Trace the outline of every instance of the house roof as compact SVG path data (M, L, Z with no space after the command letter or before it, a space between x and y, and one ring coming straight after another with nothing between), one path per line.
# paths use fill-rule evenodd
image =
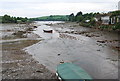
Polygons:
M111 15L110 13L105 14L107 13L102 13L104 14L99 14L94 17L99 18L108 16L112 16Z
M119 16L120 14L120 10L114 10L116 11L111 11L107 13L99 14L98 14L94 17L98 18L108 16ZM116 14L116 12L117 12L117 13Z

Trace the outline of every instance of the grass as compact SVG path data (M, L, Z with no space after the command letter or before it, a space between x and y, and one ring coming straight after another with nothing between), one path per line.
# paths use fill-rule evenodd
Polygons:
M49 16L46 16L34 18L31 18L31 20L42 21L64 21L68 20L68 16L64 15L53 15Z
M32 45L40 41L41 40L23 40L19 41L7 42L2 43L2 50L19 50Z
M19 31L15 33L12 34L14 35L21 38L22 38L26 37L22 35L26 33L26 31Z
M100 28L102 29L115 30L120 30L120 24L118 23L114 25L101 25Z

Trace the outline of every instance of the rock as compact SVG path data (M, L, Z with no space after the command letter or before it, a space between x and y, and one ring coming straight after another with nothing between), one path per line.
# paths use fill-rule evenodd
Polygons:
M101 49L97 50L97 51L101 51L99 50Z
M65 31L65 33L69 33L69 31Z
M58 54L59 57L61 54Z
M60 63L60 64L64 63L63 59Z
M111 59L111 61L119 61L116 59Z
M42 71L38 70L35 72L44 73Z
M71 31L71 33L74 33L74 31Z
M88 34L85 35L88 37L93 37Z
M37 26L34 26L34 28L37 28Z
M107 42L103 40L98 40L97 42L103 43Z

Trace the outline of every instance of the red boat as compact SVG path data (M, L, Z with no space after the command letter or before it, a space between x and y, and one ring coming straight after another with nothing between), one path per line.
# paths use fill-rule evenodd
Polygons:
M42 30L47 33L52 33L54 31L52 30Z

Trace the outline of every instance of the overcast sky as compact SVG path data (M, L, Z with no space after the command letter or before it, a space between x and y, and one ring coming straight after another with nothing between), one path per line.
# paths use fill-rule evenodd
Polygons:
M118 4L119 0L0 0L0 6L1 4L0 8L1 12L0 10L0 15L8 14L13 16L30 17L37 17L51 15L69 15L67 14L75 13L75 14L80 11L84 12L82 13L97 12L104 12L113 11L118 9Z

